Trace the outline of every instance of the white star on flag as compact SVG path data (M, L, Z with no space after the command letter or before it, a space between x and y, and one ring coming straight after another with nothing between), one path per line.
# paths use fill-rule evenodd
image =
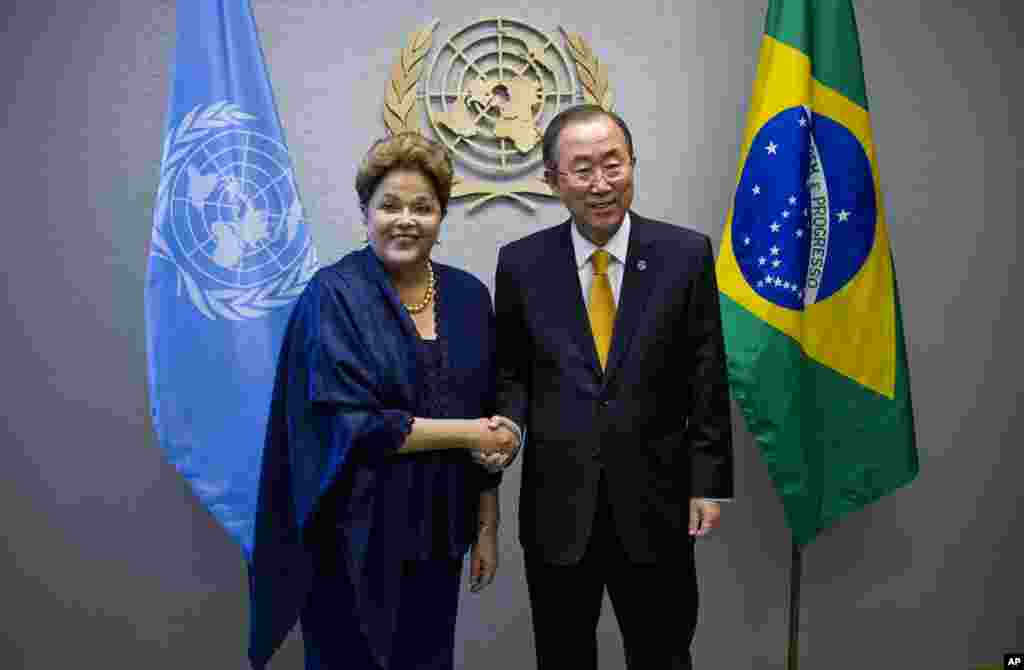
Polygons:
M790 216L790 212L787 210L781 213L782 218L786 219Z
M778 255L780 251L779 247L775 246L771 247L770 251L772 255Z
M801 127L805 127L807 124L807 119L804 117L800 117L799 121L798 122L800 126Z
M837 215L839 222L846 222L848 219L851 213L845 210L838 211Z
M768 154L772 155L776 155L778 146L773 142L771 142L765 147L768 152Z
M759 185L754 185L753 189L752 190L754 196L758 195L761 193L761 189Z
M762 256L763 257L759 257L758 261L759 265L763 265L762 266L767 262L767 259L766 258Z
M791 195L788 200L789 205L794 205L797 203L797 199L795 196Z
M770 226L771 231L774 232L778 232L780 228L780 225L776 223L778 222L773 222Z
M774 268L778 268L781 264L781 260L777 259L776 259L772 261L772 265Z
M744 238L744 245L749 245L751 241L751 240L748 235L747 237Z
M803 234L803 230L801 229L797 229L795 232L796 237L798 238L802 238Z

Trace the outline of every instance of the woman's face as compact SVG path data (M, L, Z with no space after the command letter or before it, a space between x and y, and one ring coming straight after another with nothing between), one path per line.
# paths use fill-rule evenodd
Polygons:
M438 237L442 218L440 203L430 179L418 170L409 168L395 168L388 172L377 186L367 207L366 218L367 231L370 245L389 273L398 274L424 265Z

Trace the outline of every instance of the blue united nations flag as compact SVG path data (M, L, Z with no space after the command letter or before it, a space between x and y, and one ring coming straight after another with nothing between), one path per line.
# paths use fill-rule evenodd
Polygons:
M316 253L308 231L248 0L179 0L177 8L177 34L167 128L164 139L145 294L152 421L160 445L209 510L241 544L247 558L251 557L260 464L277 356L293 303L317 268Z

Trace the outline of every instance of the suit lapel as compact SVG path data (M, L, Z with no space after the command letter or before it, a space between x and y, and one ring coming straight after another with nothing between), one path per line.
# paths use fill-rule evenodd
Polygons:
M628 351L633 334L643 315L655 278L660 270L658 257L650 249L651 241L648 234L648 229L642 218L631 212L631 227L627 257L623 271L623 279L604 382L605 386L621 365Z
M601 376L601 370L580 285L579 274L571 236L571 222L567 222L561 226L558 237L558 244L551 250L555 255L548 266L553 268L554 275L550 286L542 290L551 297L549 303L555 316L555 320L563 323L571 338L594 375Z

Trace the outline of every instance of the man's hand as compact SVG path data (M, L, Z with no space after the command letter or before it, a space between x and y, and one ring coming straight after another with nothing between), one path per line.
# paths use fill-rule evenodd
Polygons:
M720 503L701 498L691 498L689 506L689 535L696 537L703 537L720 524L721 508Z
M488 433L482 441L480 448L470 451L474 461L493 473L503 470L515 457L521 445L515 425L510 419L499 415L495 415L489 419L485 420Z

